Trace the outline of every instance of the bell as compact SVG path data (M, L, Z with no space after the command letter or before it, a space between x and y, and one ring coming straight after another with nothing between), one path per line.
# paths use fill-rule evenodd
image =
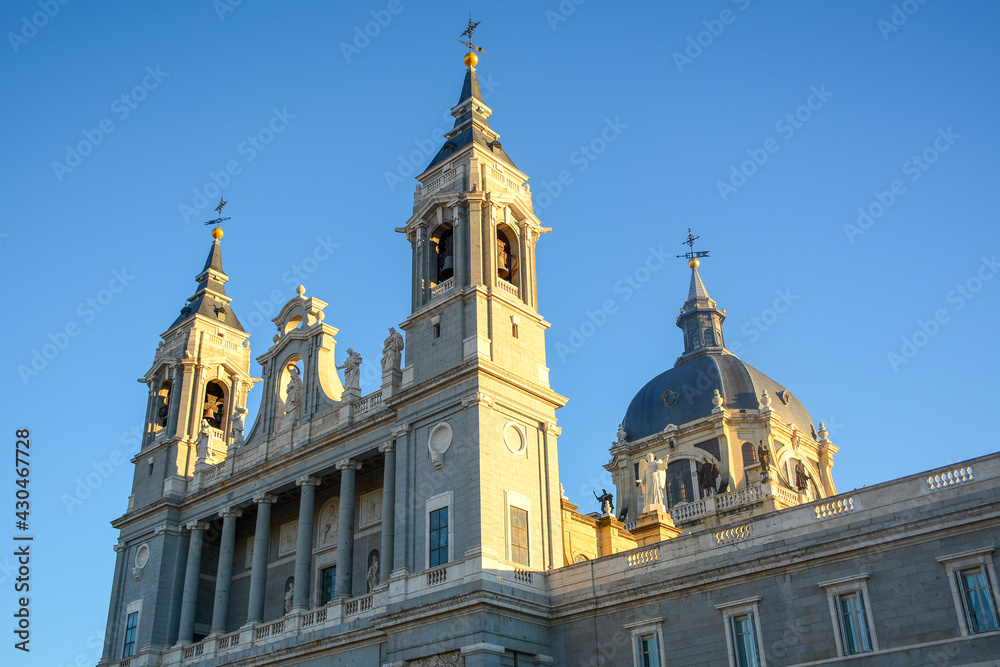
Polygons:
M439 273L441 280L447 280L453 276L453 257L449 254L444 257L441 268Z
M502 279L506 280L509 276L509 270L503 266L498 267L498 276Z

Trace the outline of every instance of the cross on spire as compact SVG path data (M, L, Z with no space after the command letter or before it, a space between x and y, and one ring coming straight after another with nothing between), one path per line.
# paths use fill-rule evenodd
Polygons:
M694 236L690 227L688 230L689 231L687 239L682 244L689 246L690 251L676 256L678 258L684 258L690 260L689 264L698 258L707 257L710 251L695 251L694 248L695 243L701 236Z
M460 38L456 40L465 45L471 51L475 51L486 54L488 52L484 49L476 45L472 42L473 32L481 22L473 22L471 18L471 12L470 15L468 26L462 34L462 37L467 37L466 41Z
M223 217L222 212L224 208L228 203L221 195L220 198L220 204L214 209L218 214L218 218L204 222L205 225L214 225L215 227L212 233L213 237L217 240L221 238L223 234L222 232L221 225L223 222L231 219L231 217Z

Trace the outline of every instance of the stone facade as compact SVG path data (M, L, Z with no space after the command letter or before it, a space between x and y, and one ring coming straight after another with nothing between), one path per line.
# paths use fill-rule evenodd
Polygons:
M121 667L242 664L415 666L612 665L735 665L741 641L750 641L759 665L993 665L1000 652L994 551L1000 535L1000 454L838 495L830 472L836 448L786 389L753 370L720 372L719 390L695 398L704 407L697 417L670 424L670 393L630 410L606 466L616 482L616 513L584 515L560 493L556 412L567 400L549 388L544 339L548 323L538 314L534 248L545 229L533 213L530 190L490 127L473 66L468 68L453 130L416 187L412 216L398 229L412 246L412 310L401 326L406 338L403 358L387 337L380 390L362 396L336 347L339 331L325 319L325 303L300 289L275 318L273 343L258 357L262 378L250 377L248 340L225 294L220 239L215 238L196 293L168 331L143 382L150 386L146 426L127 512L112 523L120 532L102 665ZM680 318L686 346L673 379L704 363L736 369L722 337L723 314L710 299L693 265L692 288ZM635 466L646 454L668 459L665 508L642 512ZM848 658L840 603L864 604L862 652ZM961 575L981 572L983 614L992 603L993 618L970 619ZM255 423L243 433L242 419L251 388L260 404ZM701 470L714 463L724 481L701 486ZM766 448L765 458L745 453L747 442Z

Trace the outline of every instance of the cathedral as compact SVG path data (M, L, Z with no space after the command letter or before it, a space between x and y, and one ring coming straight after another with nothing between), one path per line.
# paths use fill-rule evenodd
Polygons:
M997 544L1000 539L1000 453L839 494L832 475L837 447L790 389L742 361L725 347L725 311L709 296L689 232L690 285L677 285L679 355L673 367L651 378L627 404L606 464L615 488L600 495L601 511L584 514L563 495L559 476L557 411L568 400L550 386L545 350L546 321L538 310L535 246L549 230L535 214L528 179L501 144L478 84L476 47L471 42L453 128L418 179L411 216L396 229L412 248L411 312L386 330L379 390L360 392L360 354L336 350L338 329L325 318L326 303L301 286L277 314L270 342L254 340L261 378L251 373L251 341L226 290L221 228L217 226L194 293L165 332L142 382L149 388L144 432L126 512L112 523L120 532L101 667L252 665L351 665L377 667L626 666L999 665ZM245 423L248 401L260 402L253 424Z

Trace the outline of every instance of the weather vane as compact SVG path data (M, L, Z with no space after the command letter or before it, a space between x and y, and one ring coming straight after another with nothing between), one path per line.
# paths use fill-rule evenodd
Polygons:
M220 239L223 235L223 231L220 226L223 222L231 219L231 217L222 217L223 208L229 203L220 196L220 203L214 210L218 213L218 217L215 219L207 221L203 224L208 225L214 225L215 227L212 232L213 238Z
M700 264L699 258L708 257L709 251L695 251L694 248L695 243L701 236L694 236L690 227L687 239L682 244L689 246L690 251L675 257L689 259L688 265L692 268L697 268Z
M457 37L457 41L467 46L470 51L475 51L486 54L488 53L486 50L476 45L472 42L473 32L481 22L473 22L470 15L468 26L461 36L469 38L465 40Z

